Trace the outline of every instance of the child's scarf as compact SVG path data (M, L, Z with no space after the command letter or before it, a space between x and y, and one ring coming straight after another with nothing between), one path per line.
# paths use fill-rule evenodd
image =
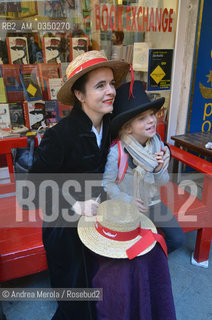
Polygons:
M133 159L133 163L137 166L134 170L134 197L140 199L144 200L144 205L148 206L150 204L152 197L158 193L158 189L155 185L155 180L153 172L158 165L154 155L157 152L161 152L161 142L160 138L156 135L152 138L148 140L144 148L133 136L129 134L125 134L121 139L123 146L131 156ZM169 156L165 161L164 167L168 168L167 167L167 163L169 160ZM140 194L140 190L142 190L142 194Z

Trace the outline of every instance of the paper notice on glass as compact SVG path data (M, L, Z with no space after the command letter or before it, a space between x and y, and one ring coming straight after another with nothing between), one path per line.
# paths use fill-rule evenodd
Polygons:
M147 72L148 70L148 65L149 53L150 43L148 42L136 42L138 43L134 43L133 54L133 69L136 71L140 71Z
M205 146L205 148L210 149L212 149L212 142L208 142Z

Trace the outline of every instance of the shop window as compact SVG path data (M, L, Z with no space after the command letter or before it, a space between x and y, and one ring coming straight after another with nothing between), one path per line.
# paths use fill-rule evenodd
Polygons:
M29 129L37 128L40 122L36 126L30 119L32 113L41 113L47 125L52 125L68 114L72 106L61 105L56 99L57 92L66 79L65 71L70 61L78 55L89 50L103 50L108 59L119 59L127 61L133 66L135 73L135 78L143 81L152 99L161 96L165 96L166 102L159 118L164 119L168 109L170 99L172 58L174 47L177 10L177 0L133 0L129 1L121 0L103 0L97 1L89 0L17 1L11 1L5 0L0 2L0 109L4 113L0 115L0 129L9 127L18 128L25 126ZM130 80L130 75L126 80Z

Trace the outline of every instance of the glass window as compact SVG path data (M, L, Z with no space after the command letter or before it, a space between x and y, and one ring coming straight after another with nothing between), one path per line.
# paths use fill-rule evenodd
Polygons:
M42 110L37 100L42 101L46 108L53 108L59 88L66 79L65 71L68 63L78 55L91 49L103 50L108 59L119 59L127 61L132 65L135 71L135 79L143 80L152 100L162 95L166 97L166 102L161 114L161 119L163 118L169 105L172 56L174 47L177 10L177 0L101 0L97 1L91 0L61 0L45 1L41 0L33 1L10 1L6 0L0 2L0 57L1 71L0 78L2 78L4 88L0 91L0 103L9 104L17 102L17 96L25 111L28 104L34 111L36 102ZM70 108L60 105L59 118L67 114ZM26 125L31 128L29 120ZM130 74L126 80L130 80ZM16 76L20 73L21 77ZM47 124L51 123L50 119Z

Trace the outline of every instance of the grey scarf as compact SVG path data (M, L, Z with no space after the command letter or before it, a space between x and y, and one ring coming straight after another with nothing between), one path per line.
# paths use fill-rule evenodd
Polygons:
M133 183L134 187L134 197L138 198L143 200L145 205L148 206L154 196L158 193L158 189L155 185L155 180L153 172L155 168L156 168L158 164L155 158L154 154L157 152L161 152L161 142L160 138L156 135L152 138L148 140L144 148L133 136L129 134L125 134L121 139L123 146L131 156L133 158L133 162L136 166L134 170L134 179ZM164 162L163 170L167 168L169 160L169 156L164 158L165 164ZM140 194L140 190L143 190L142 194Z

